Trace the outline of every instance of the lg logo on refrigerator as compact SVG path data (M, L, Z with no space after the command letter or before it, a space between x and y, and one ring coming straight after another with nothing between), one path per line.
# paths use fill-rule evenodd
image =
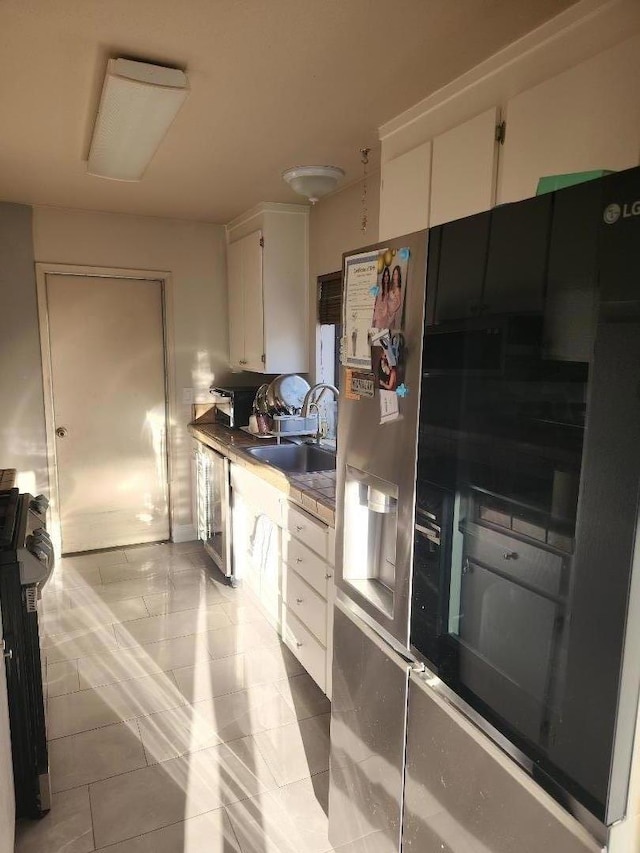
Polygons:
M616 203L609 204L605 209L603 213L603 219L606 224L610 225L615 224L620 218L624 219L640 215L640 199L631 203L625 203L622 206Z

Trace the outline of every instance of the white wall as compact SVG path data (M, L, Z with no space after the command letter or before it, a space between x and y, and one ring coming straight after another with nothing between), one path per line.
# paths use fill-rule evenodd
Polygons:
M311 210L309 222L310 324L310 336L311 348L310 361L312 381L318 381L321 375L319 361L321 349L320 336L317 325L317 276L341 270L343 253L378 241L378 231L380 196L379 172L375 171L368 176L367 191L368 224L366 232L362 232L362 180L319 201Z
M190 418L190 406L183 404L183 388L194 388L197 398L207 401L207 388L213 381L224 384L229 378L225 243L223 227L205 223L41 207L34 208L33 236L36 261L93 266L166 271L172 274L172 309L176 403L172 412L172 455L174 463L172 490L174 509L174 537L183 538L192 535L190 441L186 426Z
M16 468L18 472L18 485L22 490L36 493L47 492L48 482L45 447L43 392L37 319L36 287L33 260L32 227L32 212L30 206L0 203L0 413L0 468Z

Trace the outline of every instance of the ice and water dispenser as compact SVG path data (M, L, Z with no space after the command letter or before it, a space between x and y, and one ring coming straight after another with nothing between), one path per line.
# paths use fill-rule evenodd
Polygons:
M389 617L393 617L396 576L396 546L398 526L398 486L353 467L346 465L344 520L344 580Z

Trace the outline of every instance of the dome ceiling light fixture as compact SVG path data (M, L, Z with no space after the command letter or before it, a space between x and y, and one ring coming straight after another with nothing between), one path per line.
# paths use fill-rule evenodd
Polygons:
M317 166L297 166L284 171L282 176L295 192L307 198L313 204L334 189L339 181L345 174L344 170L335 166L323 165Z

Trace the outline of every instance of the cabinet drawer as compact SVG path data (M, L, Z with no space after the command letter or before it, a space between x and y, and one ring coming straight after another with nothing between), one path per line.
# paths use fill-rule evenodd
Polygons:
M326 647L327 635L327 604L325 600L297 575L294 571L288 566L286 584L286 603L289 611L295 614L300 620L315 636Z
M531 587L551 595L560 595L563 565L562 557L539 548L468 522L464 527L464 553L470 560L479 562Z
M284 604L283 609L283 640L324 693L326 686L326 650L311 633Z
M286 564L291 567L312 587L324 598L327 599L327 583L329 578L333 573L333 569L316 554L292 536L285 534L283 545L283 557Z
M291 535L301 540L310 548L326 560L328 551L328 527L321 522L289 503L288 508L288 516L286 526Z

